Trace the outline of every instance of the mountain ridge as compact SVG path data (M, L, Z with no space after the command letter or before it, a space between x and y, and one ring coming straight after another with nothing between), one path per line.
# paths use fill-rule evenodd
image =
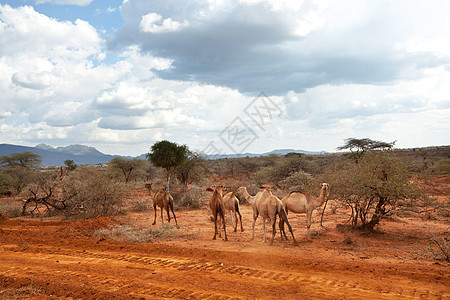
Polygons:
M42 166L65 166L64 161L69 160L73 160L76 164L80 165L99 164L108 163L112 158L116 157L135 158L146 159L146 153L135 157L105 154L99 151L94 147L77 144L73 145L56 147L41 143L34 147L8 144L0 144L0 156L8 156L15 153L31 152L40 155L42 162ZM260 154L250 153L215 155L207 155L206 159L223 158L231 158L250 157L265 156L273 154L278 155L284 155L289 153L317 154L326 152L318 152L290 149L277 149Z

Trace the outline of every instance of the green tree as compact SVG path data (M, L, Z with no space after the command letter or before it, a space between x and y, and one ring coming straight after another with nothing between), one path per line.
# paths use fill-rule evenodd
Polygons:
M350 150L350 157L354 159L357 164L366 152L376 150L389 150L393 148L395 141L390 143L379 141L373 140L369 138L358 139L356 138L348 138L343 146L337 147L337 150Z
M405 205L409 206L414 204L414 200L425 197L419 186L411 182L411 176L402 160L391 150L385 150L383 151L370 151L360 158L357 164L349 162L348 160L343 160L336 164L329 173L327 180L332 188L333 196L341 201L353 211L351 217L353 226L371 230L378 224L382 218L399 207Z
M296 154L290 154L278 158L273 165L261 168L256 174L256 179L258 184L271 183L278 185L288 185L292 188L297 189L306 185L310 179L312 174L316 173L318 170L317 164L307 159L306 155ZM291 186L295 182L295 186ZM296 180L302 180L300 182Z
M133 172L135 172L141 169L144 169L148 162L142 159L135 158L133 159L129 159L121 157L114 157L109 163L109 165L113 168L119 170L124 175L125 183L128 183Z
M36 178L35 169L40 166L41 162L40 156L36 154L29 152L25 152L21 153L14 153L8 156L0 156L0 164L2 167L3 176L6 181L2 184L3 188L2 189L8 193L20 193L26 185L30 183Z
M169 192L169 188L171 176L174 171L176 167L182 164L186 161L188 154L188 149L186 145L179 145L175 143L164 140L156 143L151 147L151 151L147 154L147 158L156 166L166 169L167 189Z
M175 171L175 175L178 180L186 187L188 186L189 182L194 181L198 181L202 179L202 174L205 172L203 164L203 158L199 153L195 152L188 151L187 159L183 163L176 167Z
M64 163L69 171L72 171L76 169L77 167L77 166L73 160L65 160Z
M39 155L31 152L25 152L21 153L14 153L9 156L4 156L0 157L0 164L4 166L13 167L22 167L31 169L36 168L40 166L42 161L41 160Z

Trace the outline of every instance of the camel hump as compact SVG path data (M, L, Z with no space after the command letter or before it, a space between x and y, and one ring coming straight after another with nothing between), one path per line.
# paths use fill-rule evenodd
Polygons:
M294 194L294 193L297 194L301 194L307 196L305 195L310 195L308 193L300 191L291 191L289 195Z

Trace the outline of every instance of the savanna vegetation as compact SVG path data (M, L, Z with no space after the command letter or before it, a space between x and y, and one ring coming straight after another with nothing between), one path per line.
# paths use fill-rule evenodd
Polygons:
M449 215L448 203L439 203L427 195L422 187L431 175L449 176L450 146L403 150L394 148L395 142L382 142L369 139L349 138L337 149L345 152L311 155L292 153L257 157L227 158L208 160L186 146L166 141L157 142L151 147L146 160L117 157L104 166L78 166L72 161L65 161L65 167L41 168L39 155L31 153L19 153L0 157L0 194L22 202L20 212L16 210L10 216L25 215L59 214L67 216L85 218L96 216L107 216L126 212L125 201L133 189L141 188L148 182L169 188L177 208L198 208L204 204L202 198L206 186L219 182L235 192L239 186L245 185L250 193L255 194L262 184L270 185L275 194L281 197L293 191L303 191L317 196L319 182L330 183L330 198L335 199L337 204L351 209L349 217L352 227L374 230L382 218L409 212L426 214L435 211L442 215ZM141 210L149 209L150 203L135 204Z

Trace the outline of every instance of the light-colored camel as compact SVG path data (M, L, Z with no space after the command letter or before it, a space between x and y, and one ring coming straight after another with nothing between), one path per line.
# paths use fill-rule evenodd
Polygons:
M252 241L254 238L254 229L256 220L260 214L263 219L263 229L264 235L263 242L266 242L266 226L265 228L266 219L267 217L271 221L272 227L272 239L270 243L272 246L276 231L275 227L277 214L280 218L280 222L282 220L287 224L292 236L294 245L297 244L290 225L284 208L282 203L280 199L273 195L270 190L265 189L254 196L254 200L252 204L253 212L252 233L251 237Z
M224 215L225 213L223 194L223 186L219 185L220 186L214 186L213 188L209 188L206 190L210 191L214 191L210 199L209 203L213 216L213 220L215 224L215 232L213 238L214 241L218 232L217 224L218 222L218 217L220 216L222 220L223 227L225 235L225 241L228 241L226 230L226 224Z
M231 220L232 224L234 228L234 232L238 231L237 230L238 220L237 215L239 215L240 224L241 228L241 232L244 231L242 223L242 217L240 212L239 201L236 197L233 192L229 192L223 196L224 209L230 212ZM234 214L235 223L233 223L233 216Z
M169 208L172 212L173 216L177 226L177 220L174 212L173 205L174 201L172 196L167 192L165 186L160 189L155 193L152 188L152 183L147 183L145 186L149 191L153 206L155 214L154 215L154 221L151 225L156 225L156 213L157 215L156 208L157 206L161 208L161 217L162 223L164 223L163 216L163 210L164 208L167 212L168 218L169 223L171 219Z
M295 213L306 213L307 233L307 239L310 240L310 235L311 219L314 209L321 206L325 201L329 194L329 183L322 183L320 193L317 198L309 194L300 192L292 192L281 200L285 208L287 214L290 210ZM282 235L287 239L284 229L284 225L281 219L279 225Z
M252 204L254 202L256 195L254 196L250 195L248 192L246 187L245 186L241 186L236 190L236 194L240 196L244 197L244 198L248 203Z

